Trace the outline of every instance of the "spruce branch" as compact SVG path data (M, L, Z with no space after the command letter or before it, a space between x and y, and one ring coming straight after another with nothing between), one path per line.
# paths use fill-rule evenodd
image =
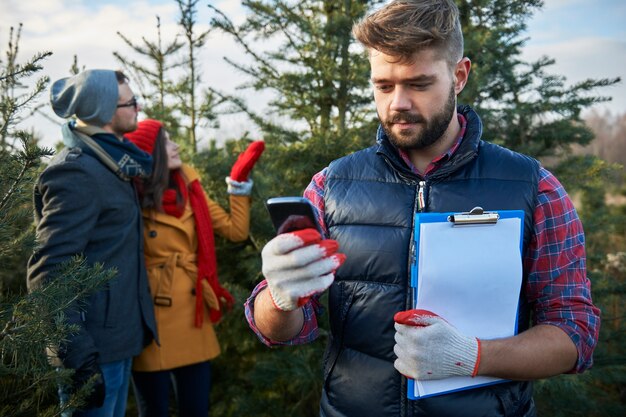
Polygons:
M14 134L19 137L23 146L23 150L11 157L20 162L21 168L17 175L13 180L8 190L5 194L0 202L0 211L2 211L16 192L17 188L23 181L27 172L40 163L40 158L51 155L55 152L49 148L41 148L34 144L31 139L31 135L23 131L19 131Z

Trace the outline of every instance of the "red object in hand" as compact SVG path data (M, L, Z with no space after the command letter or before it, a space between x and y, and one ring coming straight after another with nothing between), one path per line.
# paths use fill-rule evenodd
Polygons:
M263 152L265 147L264 141L259 140L251 143L246 150L239 155L237 160L231 169L230 178L235 181L240 182L244 182L248 180L248 176L253 167Z
M394 321L400 324L406 325L423 327L429 325L428 318L441 318L438 315L428 310L420 309L411 309L413 310L400 311L394 315Z

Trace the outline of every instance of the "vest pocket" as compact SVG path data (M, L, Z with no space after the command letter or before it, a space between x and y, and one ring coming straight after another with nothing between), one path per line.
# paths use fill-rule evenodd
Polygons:
M328 381L331 373L343 348L343 338L345 330L345 324L350 309L353 303L356 283L340 282L336 283L330 288L329 299L329 311L339 311L339 318L331 318L331 327L337 327L331 330L330 334L335 336L331 338L325 354L324 363L324 388L328 390Z

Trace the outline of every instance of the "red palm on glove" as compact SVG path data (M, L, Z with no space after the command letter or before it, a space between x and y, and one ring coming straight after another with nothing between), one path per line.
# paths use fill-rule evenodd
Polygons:
M248 180L248 176L253 167L263 152L265 147L264 141L259 140L251 143L246 150L239 155L237 160L231 169L230 178L235 181L244 182Z
M428 310L420 309L413 309L411 310L401 311L396 313L394 316L394 321L400 324L423 327L427 325L427 323L424 323L422 319L431 317L435 317L439 318L438 315Z

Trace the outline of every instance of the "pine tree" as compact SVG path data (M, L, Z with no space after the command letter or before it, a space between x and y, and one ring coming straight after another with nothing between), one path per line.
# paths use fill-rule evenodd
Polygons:
M16 126L28 115L24 115L25 111L31 107L34 101L45 88L49 80L46 76L37 80L34 88L25 92L26 86L22 83L22 79L30 76L42 69L41 64L44 59L51 55L51 52L39 53L23 64L18 63L19 42L21 35L22 23L16 29L11 26L6 54L6 61L0 61L2 71L0 81L0 151L5 153L16 149L19 145L20 138L29 135L22 131L14 131Z
M198 60L199 52L206 42L210 29L197 33L197 0L176 0L180 13L178 23L181 33L164 47L162 40L160 19L157 15L157 38L156 43L143 37L141 44L137 44L121 33L117 33L133 51L140 56L140 60L131 59L115 51L114 55L132 75L133 80L137 82L144 102L143 111L147 116L164 122L172 138L181 145L185 156L189 158L196 154L200 148L199 129L205 127L217 127L217 119L213 111L217 99L211 91L201 89L201 66Z
M540 0L475 0L471 1L458 1L465 40L465 53L472 61L472 70L468 84L459 98L460 102L468 103L476 108L484 123L485 138L514 150L536 157L551 156L570 153L572 144L587 144L593 136L581 119L581 112L590 106L611 99L596 93L599 88L615 84L620 78L592 80L588 79L569 86L565 84L566 80L563 76L550 74L547 69L556 62L547 56L530 63L520 61L521 49L526 39L522 36L526 30L526 22L544 3Z
M32 89L28 90L24 84L24 80L41 70L43 60L52 54L49 52L39 53L23 64L18 62L19 43L22 25L16 29L11 26L5 61L0 60L0 156L2 160L0 166L2 181L0 188L0 208L4 215L3 226L0 230L0 242L12 242L0 251L0 292L10 291L16 293L24 288L24 275L25 271L23 261L32 249L29 235L24 233L32 221L32 212L30 206L30 193L34 175L39 164L40 158L50 154L50 150L40 149L35 146L36 140L32 133L16 128L30 113L36 99L46 87L49 80L46 76L39 78Z
M194 154L198 149L198 143L197 132L200 122L203 117L210 121L214 119L212 112L212 107L214 103L214 97L210 92L205 93L203 102L198 102L198 87L201 75L197 58L198 50L204 45L211 30L207 30L199 34L196 32L197 18L197 6L198 0L176 0L179 8L180 14L179 24L183 30L187 55L185 61L186 74L179 84L180 99L179 104L181 113L189 119L189 124L186 130L186 135Z
M379 1L318 1L308 0L299 2L287 1L245 1L241 3L247 10L247 20L238 27L216 7L208 6L214 11L213 26L230 35L252 60L252 64L241 64L225 58L234 68L248 75L250 80L242 86L254 91L266 90L272 93L273 100L269 103L271 118L259 113L258 109L252 108L240 98L214 90L219 97L227 99L231 110L246 113L261 130L268 147L267 153L274 155L266 161L267 172L281 172L272 182L273 192L281 195L300 193L315 172L336 157L374 143L375 116L369 90L369 65L365 56L354 44L351 32L353 22L363 16L368 7L375 5ZM287 160L291 162L287 167L281 163Z
M134 43L119 31L118 36L137 54L144 60L147 64L128 58L117 52L112 53L129 73L130 77L135 81L142 100L147 103L141 110L149 117L162 121L169 126L172 132L176 132L180 125L171 96L175 88L174 82L169 77L169 73L184 64L177 57L178 52L185 46L176 38L169 43L163 46L160 17L156 16L157 41L153 42L143 37L140 45Z

